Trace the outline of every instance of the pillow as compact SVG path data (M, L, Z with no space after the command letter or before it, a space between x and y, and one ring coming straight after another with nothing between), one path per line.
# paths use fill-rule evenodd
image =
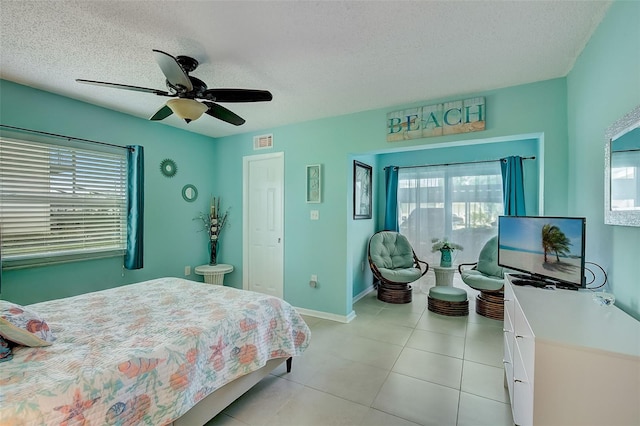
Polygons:
M4 337L5 339L21 345L33 347L44 346L49 346L55 339L46 322L36 313L22 306L6 301L0 301L0 336Z
M0 338L0 362L10 361L13 357L12 351L10 346L8 342L1 337Z

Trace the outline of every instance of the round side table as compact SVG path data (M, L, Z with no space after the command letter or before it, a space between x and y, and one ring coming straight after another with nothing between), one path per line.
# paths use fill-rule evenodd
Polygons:
M433 271L434 270L436 282L436 286L453 286L453 278L457 267L451 266L453 267L448 267L432 266Z
M224 275L230 272L234 269L232 265L224 264L219 264L215 265L202 265L195 268L195 273L200 275L204 275L204 282L210 284L223 285Z

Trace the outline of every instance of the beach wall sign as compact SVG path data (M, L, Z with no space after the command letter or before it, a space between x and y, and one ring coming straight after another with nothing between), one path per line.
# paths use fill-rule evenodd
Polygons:
M486 109L484 96L470 99L458 101L453 101L392 112L387 114L387 142L393 142L414 139L432 137L485 130Z

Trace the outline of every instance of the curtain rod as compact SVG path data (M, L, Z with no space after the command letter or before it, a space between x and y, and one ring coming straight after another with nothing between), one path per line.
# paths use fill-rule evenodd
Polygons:
M421 165L409 166L385 166L383 169L385 170L390 167L394 167L399 169L410 168L435 167L433 166L447 166L454 165L469 164L486 163L500 161L504 161L504 158L500 159L492 160L484 160L465 162L446 163L436 164ZM534 156L530 157L522 157L523 160L534 160L537 158Z
M93 143L107 146L129 150L134 150L128 147L102 142L87 139L79 138L52 133L18 127L1 124L0 123L0 127L16 130L34 133L49 136L70 140Z

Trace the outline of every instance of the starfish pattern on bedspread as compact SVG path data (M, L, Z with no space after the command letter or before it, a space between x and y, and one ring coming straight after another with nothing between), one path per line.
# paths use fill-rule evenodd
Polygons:
M84 423L86 420L84 416L84 411L89 408L93 406L96 401L100 399L100 397L92 399L88 399L83 401L81 396L80 389L76 389L73 399L73 403L69 405L65 405L53 408L57 411L61 411L66 416L60 425L61 426L67 426L69 421L73 419L73 420Z

